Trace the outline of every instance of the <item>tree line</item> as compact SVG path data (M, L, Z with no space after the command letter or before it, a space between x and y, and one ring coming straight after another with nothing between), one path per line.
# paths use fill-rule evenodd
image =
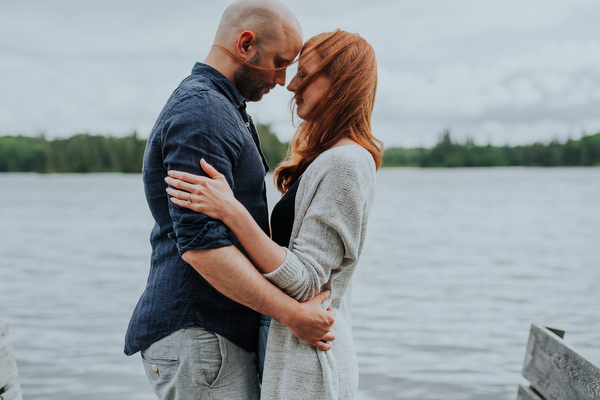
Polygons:
M0 172L76 173L107 172L140 173L146 140L138 137L137 132L125 137L114 137L86 134L78 134L71 137L48 140L43 136L34 137L20 136L0 136ZM577 140L570 139L563 143L555 141L548 144L536 143L525 146L479 146L469 139L463 143L453 142L450 132L446 131L441 136L437 144L432 148L389 148L385 150L383 166L448 167L534 166L600 166L600 133L593 135L585 135ZM260 137L262 150L272 171L282 159L288 147L288 143L282 143L268 125L258 123L257 127Z
M141 172L143 156L147 140L139 138L136 131L126 137L116 137L97 135L86 133L77 134L68 138L60 138L48 140L43 136L32 137L22 136L0 136L0 172L72 173L110 172L137 173ZM272 168L281 161L287 149L287 144L281 142L271 130L270 126L259 124L257 128L259 132L262 148L268 163Z
M137 133L135 132L129 136L120 138L86 134L78 134L68 138L59 138L52 140L46 140L44 136L33 137L19 136L6 136L0 137L0 172L24 172L57 173L76 172L74 173L95 172L140 172L145 145L145 141L138 138Z
M384 157L384 166L450 167L487 167L510 166L535 166L542 167L565 166L600 166L600 133L593 135L583 135L581 139L576 140L570 139L563 143L555 140L548 144L537 143L523 146L509 146L475 145L472 139L468 139L463 143L454 142L449 131L445 131L441 136L437 144L432 148L390 148L385 150Z

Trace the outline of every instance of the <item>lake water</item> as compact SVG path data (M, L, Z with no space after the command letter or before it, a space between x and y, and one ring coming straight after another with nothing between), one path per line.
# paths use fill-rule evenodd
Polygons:
M600 168L546 169L500 168L496 169L383 169L378 174L378 187L363 256L354 280L354 333L361 373L359 399L443 400L515 400L518 384L526 382L520 375L531 322L566 330L566 340L594 363L600 363ZM122 400L154 400L138 356L127 357L122 354L124 332L131 312L145 284L150 254L148 239L153 222L145 204L140 175L74 175L0 174L0 321L9 323L20 375L19 379L25 400L117 399Z

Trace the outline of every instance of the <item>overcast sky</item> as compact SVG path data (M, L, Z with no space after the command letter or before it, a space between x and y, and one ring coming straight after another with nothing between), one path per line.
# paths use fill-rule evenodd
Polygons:
M306 39L318 33L340 28L361 34L374 46L378 60L379 83L373 123L374 133L389 146L432 146L446 128L460 141L469 136L479 143L518 144L577 138L600 130L600 0L284 0L301 21ZM188 75L196 61L203 61L210 47L220 16L230 1L170 0L1 0L0 5L0 135L15 134L36 135L44 132L47 138L64 137L83 132L121 136L136 130L145 138L167 98L180 81ZM290 93L280 86L260 102L248 106L256 122L269 123L282 140L289 140L294 131L289 106Z

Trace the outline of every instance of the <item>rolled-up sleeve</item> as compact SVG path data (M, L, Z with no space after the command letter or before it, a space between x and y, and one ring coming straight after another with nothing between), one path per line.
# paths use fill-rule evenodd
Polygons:
M200 159L203 158L225 176L233 190L233 171L238 161L243 145L239 137L240 122L235 119L236 110L229 104L218 97L207 92L203 92L181 99L175 105L165 120L162 129L162 147L165 170L177 170L207 176L200 166ZM227 226L219 221L169 202L169 212L173 221L173 231L168 236L176 242L178 251L181 255L187 251L225 247L233 244L233 234Z

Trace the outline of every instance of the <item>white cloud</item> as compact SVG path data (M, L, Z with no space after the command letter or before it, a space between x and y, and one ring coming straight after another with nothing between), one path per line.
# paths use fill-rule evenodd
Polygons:
M498 60L495 64L481 67L471 67L465 64L442 65L429 74L421 74L417 71L406 71L392 70L384 66L380 68L380 81L377 105L385 116L398 115L408 119L427 117L437 119L450 117L457 118L474 118L492 113L494 109L512 107L519 109L531 107L548 108L570 107L576 105L584 105L597 100L600 89L600 43L590 42L585 44L577 43L560 46L550 46L533 53L512 58Z
M600 100L600 42L596 39L600 5L596 0L509 0L502 2L475 0L440 1L354 0L338 1L286 0L302 23L306 37L338 27L361 34L375 47L379 64L379 87L373 125L376 132L390 145L434 143L441 131L448 128L460 135L516 140L531 136L532 140L600 130L596 115ZM190 71L195 61L201 61L210 47L224 4L184 0L169 2L154 0L138 1L6 0L0 6L0 133L67 135L82 131L101 133L129 134L134 128L146 136L170 92ZM289 140L294 131L288 106L290 95L284 88L277 88L262 101L249 107L257 122L270 123L283 140Z

